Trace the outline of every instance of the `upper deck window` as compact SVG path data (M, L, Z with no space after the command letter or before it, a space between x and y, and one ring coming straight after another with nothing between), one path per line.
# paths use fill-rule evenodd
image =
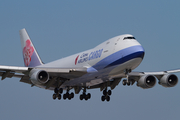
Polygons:
M124 39L122 40L129 39L135 39L135 37L124 37Z

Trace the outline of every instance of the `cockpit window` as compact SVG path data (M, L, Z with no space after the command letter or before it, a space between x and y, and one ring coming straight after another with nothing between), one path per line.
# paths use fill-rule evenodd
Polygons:
M124 37L124 39L122 40L129 39L135 39L135 37Z

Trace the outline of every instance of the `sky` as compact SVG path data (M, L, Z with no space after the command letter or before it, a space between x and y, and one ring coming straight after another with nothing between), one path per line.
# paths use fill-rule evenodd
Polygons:
M96 0L92 1L76 0L63 1L55 0L52 1L48 0L18 0L14 1L2 0L0 2L0 65L20 66L24 66L21 46L19 34L19 30L25 28L34 44L43 62L46 63L86 50L92 48L101 43L113 37L123 34L132 34L141 44L145 50L145 56L141 64L133 71L162 71L176 69L180 68L180 46L180 13L179 0L153 0L149 1L139 0ZM145 120L160 119L167 120L171 119L176 120L180 119L179 113L180 109L180 83L172 88L165 88L157 83L153 88L144 90L134 85L129 87L125 86L121 83L113 90L110 102L101 102L102 93L99 89L87 90L92 96L89 101L79 101L79 94L74 96L76 97L70 101L68 100L52 100L53 91L46 90L31 86L27 84L19 82L18 78L7 79L0 81L0 119L5 120L16 119L37 120L41 119L45 120L56 119L84 119L88 120L99 119L108 120L112 119L116 120L123 119L132 120L136 119L141 120ZM180 78L180 73L175 74Z

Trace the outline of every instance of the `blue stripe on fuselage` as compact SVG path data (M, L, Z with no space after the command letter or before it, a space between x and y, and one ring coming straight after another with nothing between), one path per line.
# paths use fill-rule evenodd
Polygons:
M94 65L92 67L97 70L104 69L102 68L107 68L113 66L122 64L132 59L137 58L142 58L143 60L144 54L145 53L143 47L140 45L136 45L138 46L134 46L127 48L124 49L116 52L103 59ZM87 71L91 71L90 68L88 68L89 70Z

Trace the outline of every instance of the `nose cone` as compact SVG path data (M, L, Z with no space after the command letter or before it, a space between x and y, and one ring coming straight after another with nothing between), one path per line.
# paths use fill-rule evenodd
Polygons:
M126 35L126 37L124 37L122 45L123 44L124 44L124 48L126 48L121 50L122 54L126 61L128 61L132 59L138 58L142 58L143 60L145 53L144 48L142 46L132 35Z
M138 58L139 57L143 59L145 54L144 48L140 45L141 46L138 46L134 49L137 49L135 51L137 52L134 52L136 58L137 57Z
M126 61L137 58L142 58L143 60L145 53L144 48L140 45L136 45L131 47L130 47L126 49L123 51L124 57L124 58Z

